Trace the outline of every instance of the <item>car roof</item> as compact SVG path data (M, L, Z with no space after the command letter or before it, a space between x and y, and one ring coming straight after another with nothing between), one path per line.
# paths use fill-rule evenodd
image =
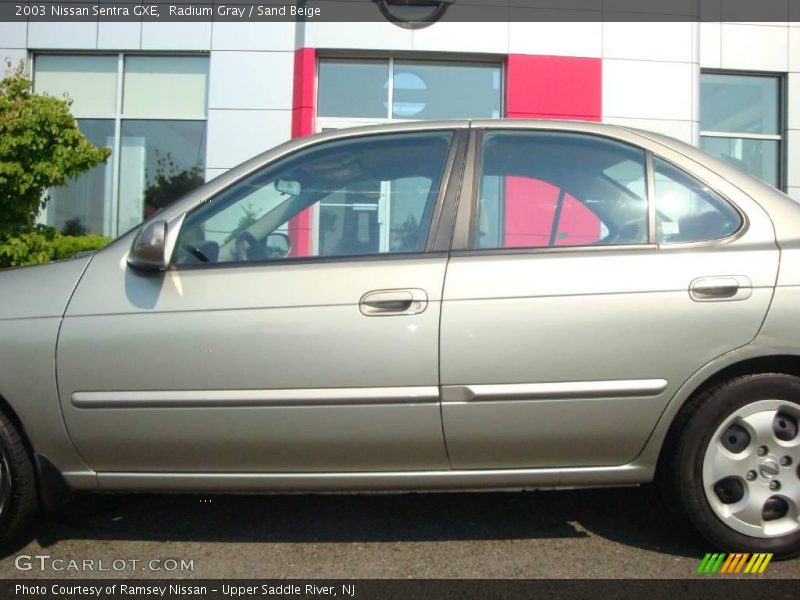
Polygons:
M435 129L502 128L514 128L602 133L631 131L631 129L623 126L593 121L545 119L504 119L468 119L404 121L367 125L331 130L315 134L307 138L320 139L346 137L370 133L420 131Z

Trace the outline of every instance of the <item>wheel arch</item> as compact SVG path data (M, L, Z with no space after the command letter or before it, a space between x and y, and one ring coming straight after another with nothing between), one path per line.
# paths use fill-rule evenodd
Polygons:
M11 422L17 430L34 468L36 480L36 487L39 505L50 511L72 496L73 490L57 467L44 455L36 452L25 425L13 407L0 392L0 410Z
M0 410L12 423L19 432L24 445L32 461L35 456L35 454L30 436L27 432L24 424L11 404L6 399L0 391Z
M800 355L788 353L775 353L746 357L725 365L721 365L711 373L702 373L700 382L691 382L688 392L683 389L682 400L668 408L669 416L668 423L658 444L658 452L655 464L656 472L664 466L674 438L678 435L681 424L680 416L682 412L692 400L702 395L708 390L722 383L744 375L750 375L762 373L774 373L792 375L800 378Z

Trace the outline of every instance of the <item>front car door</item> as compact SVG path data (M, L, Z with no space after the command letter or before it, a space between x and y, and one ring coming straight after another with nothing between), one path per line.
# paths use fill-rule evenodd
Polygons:
M181 214L170 215L170 227L181 227L171 265L165 273L140 273L126 265L129 239L96 254L69 305L59 337L57 366L60 397L67 427L76 447L89 466L100 473L262 473L427 470L447 468L440 418L438 378L438 331L446 252L434 252L434 240L449 179L461 177L456 153L465 135L458 126L446 129L426 127L414 132L340 137L292 153L259 168ZM325 204L317 230L296 231L297 215ZM392 228L381 228L375 216L379 194L392 217Z
M593 129L591 125L538 125L536 129L512 123L500 127L485 123L486 132L476 131L468 160L474 174L462 189L457 228L443 296L441 358L443 426L453 468L543 468L623 465L637 457L671 396L695 371L715 358L753 340L762 322L772 295L779 262L770 219L753 201L711 172L674 151L624 130ZM710 190L711 185L724 192L726 198Z

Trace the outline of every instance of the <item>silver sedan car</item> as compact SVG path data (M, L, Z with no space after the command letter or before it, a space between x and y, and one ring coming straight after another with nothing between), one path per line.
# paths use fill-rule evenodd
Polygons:
M657 483L667 502L712 544L730 551L769 552L782 557L800 554L800 206L782 193L689 145L648 132L589 123L492 120L417 123L344 130L292 141L252 159L175 202L101 251L58 263L0 273L0 525L6 542L19 533L40 503L50 508L76 490L234 492L521 489Z

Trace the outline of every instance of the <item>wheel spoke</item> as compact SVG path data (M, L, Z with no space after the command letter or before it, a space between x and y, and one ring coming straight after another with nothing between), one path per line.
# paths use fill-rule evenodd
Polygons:
M749 463L747 459L750 454L750 452L733 455L725 450L719 445L713 458L712 467L713 476L715 481L722 479L729 476L737 476L744 480L747 472Z
M778 494L787 498L799 508L800 508L800 480L795 472L788 472L780 478L781 487L779 491L773 493Z
M748 424L755 433L755 440L757 444L766 445L770 448L770 445L774 446L776 439L774 436L773 423L777 410L766 410L754 413L743 418L742 421Z
M762 515L765 502L773 494L766 486L760 485L749 486L748 495L746 502L740 509L732 512L735 517L748 524L759 527L763 527L763 520Z

